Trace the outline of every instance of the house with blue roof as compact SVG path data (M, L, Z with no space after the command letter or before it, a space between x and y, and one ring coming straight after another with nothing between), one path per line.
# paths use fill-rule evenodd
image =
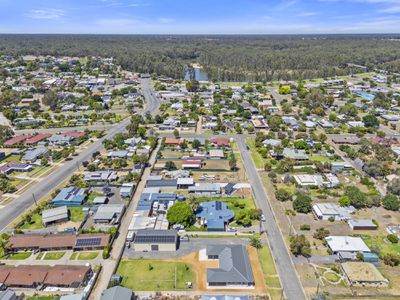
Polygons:
M216 201L212 201L208 202L204 202L200 203L196 213L196 218L200 220L201 225L207 226L207 231L225 231L225 227L234 217L234 212L228 208L226 202Z
M66 187L68 188L63 188L58 194L52 201L53 204L57 206L79 206L83 204L83 203L86 199L86 189L82 188L74 187Z

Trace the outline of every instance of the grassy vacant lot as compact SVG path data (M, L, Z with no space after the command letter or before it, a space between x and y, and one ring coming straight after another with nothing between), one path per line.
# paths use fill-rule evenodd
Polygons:
M95 192L91 192L89 196L88 197L88 201L89 203L93 202L94 199L99 196L105 196L101 193Z
M62 251L58 252L47 252L44 257L43 259L46 260L56 260L60 259L64 256L66 252L65 251Z
M399 243L395 244L393 244L386 240L385 237L381 236L368 236L364 235L366 236L362 236L362 238L368 247L372 249L372 250L376 249L380 249L380 254L381 256L385 255L389 253L393 253L397 254L400 253L400 245Z
M144 291L161 291L184 290L188 289L186 286L186 282L190 282L194 283L195 279L195 275L192 270L191 266L181 262L177 262L157 260L151 260L144 259L140 260L122 260L116 272L123 277L122 286L135 290Z
M15 260L24 260L28 258L32 255L32 252L18 252L20 253L10 254L6 255L2 257L2 259Z

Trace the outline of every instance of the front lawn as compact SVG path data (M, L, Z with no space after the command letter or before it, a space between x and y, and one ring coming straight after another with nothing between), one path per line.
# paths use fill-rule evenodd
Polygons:
M30 251L26 252L20 252L12 254L9 254L2 257L2 259L13 260L24 260L28 258L32 255L32 252L28 252Z
M190 265L180 262L176 262L156 260L141 259L143 260L122 260L117 270L117 274L121 275L123 279L121 285L132 290L143 291L157 291L180 290L186 290L190 289L186 286L186 282L192 282L193 286L195 283L196 277Z
M95 252L89 251L87 252L79 252L77 259L80 260L91 260L96 259L99 254L99 252Z
M29 214L31 218L30 222L28 222L25 220L23 224L19 229L26 230L31 230L40 229L44 228L42 221L42 218L41 213L36 212L34 213L30 212L32 213Z
M60 296L40 296L36 295L38 296L33 296L25 298L27 300L59 300L60 298Z
M64 251L60 251L62 252L47 252L44 257L43 259L46 260L58 260L62 258L65 254L66 252Z

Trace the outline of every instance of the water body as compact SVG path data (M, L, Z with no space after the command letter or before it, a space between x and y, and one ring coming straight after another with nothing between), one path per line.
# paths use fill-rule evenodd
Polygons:
M184 75L184 80L191 80L204 81L208 81L208 75L202 68L186 66L185 68Z

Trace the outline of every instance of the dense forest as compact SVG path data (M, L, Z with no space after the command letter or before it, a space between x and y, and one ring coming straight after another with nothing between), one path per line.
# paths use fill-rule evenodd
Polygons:
M212 80L235 81L245 80L260 81L300 79L345 75L362 71L346 65L352 63L366 66L370 69L376 68L400 73L400 35L348 35L264 36L174 36L108 35L0 35L0 54L23 54L46 55L93 56L114 57L117 63L129 70L140 72L156 73L176 78L183 78L185 65L196 62L201 64Z

